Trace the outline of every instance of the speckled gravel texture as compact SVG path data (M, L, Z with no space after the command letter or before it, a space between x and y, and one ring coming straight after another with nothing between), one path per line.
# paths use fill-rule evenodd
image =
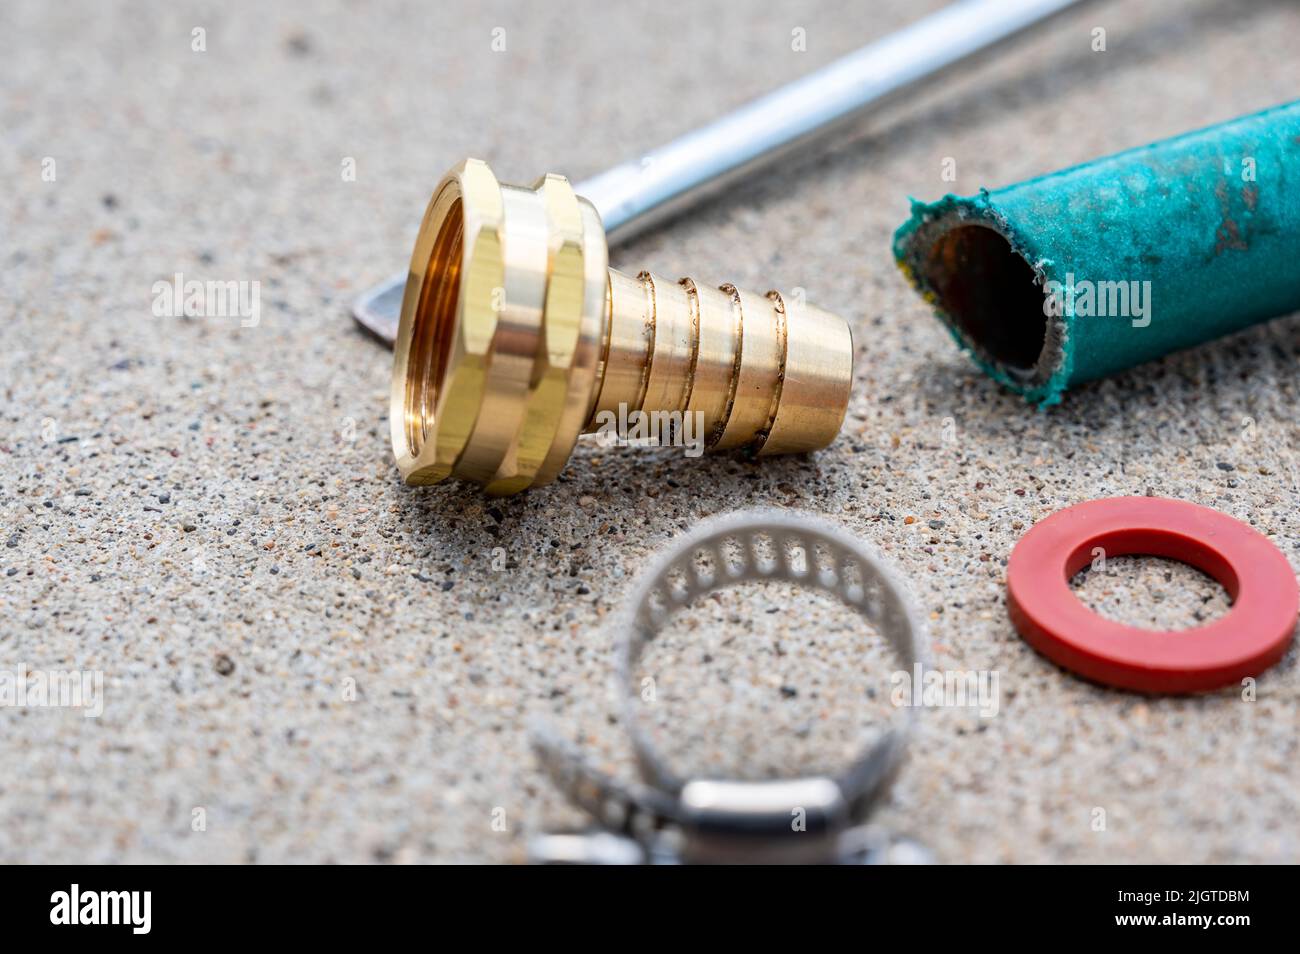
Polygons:
M502 502L462 484L415 491L400 484L387 443L388 351L353 326L350 298L404 264L429 191L444 169L470 154L488 159L504 182L530 182L547 170L583 177L678 134L942 5L928 2L710 3L422 4L5 3L0 10L0 319L6 332L0 355L0 667L99 669L106 675L102 718L55 709L0 709L0 862L520 862L530 834L582 821L541 774L527 744L527 720L545 717L614 773L633 773L609 690L614 635L606 624L647 559L703 516L757 503L827 514L875 545L910 581L939 667L998 671L1001 704L991 719L969 709L931 709L880 823L923 842L940 862L1296 861L1299 691L1295 651L1259 680L1254 702L1232 688L1198 698L1148 698L1086 684L1030 651L1006 619L1004 565L1012 545L1034 522L1071 503L1112 495L1157 493L1215 507L1255 526L1300 563L1300 320L1293 316L1072 392L1061 406L1038 413L978 374L893 268L888 241L915 196L999 185L1287 100L1300 88L1300 7L1284 1L1108 2L1039 31L1014 51L883 112L689 217L612 252L616 266L756 287L797 287L850 320L858 347L854 396L841 438L818 455L763 461L581 446L557 484ZM651 720L675 760L701 771L796 773L839 765L859 724L884 720L890 656L829 598L754 586L722 595L673 627L645 660L661 691ZM1080 595L1103 613L1145 625L1179 628L1227 611L1220 587L1180 565L1133 558L1079 582ZM152 284L178 273L201 280L261 282L261 320L154 317ZM1107 51L1092 51L1092 28L1107 29ZM206 29L206 52L191 51L193 28ZM940 179L945 157L956 159L956 182Z

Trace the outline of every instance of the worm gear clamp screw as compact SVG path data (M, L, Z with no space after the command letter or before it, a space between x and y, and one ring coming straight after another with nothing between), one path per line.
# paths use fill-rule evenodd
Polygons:
M851 386L853 345L846 321L795 296L700 285L688 278L675 283L644 271L635 278L608 268L605 233L595 206L576 195L565 178L547 174L530 189L500 184L484 161L469 159L452 169L434 192L416 241L402 303L391 390L391 438L399 469L408 484L432 484L451 476L483 483L490 494L507 495L549 482L562 470L581 432L595 430L599 421L627 421L630 415L679 424L688 414L708 449L751 447L762 455L816 450L832 442L844 419Z

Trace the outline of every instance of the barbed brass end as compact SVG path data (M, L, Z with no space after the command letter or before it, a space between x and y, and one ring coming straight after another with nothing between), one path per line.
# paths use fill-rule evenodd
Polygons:
M398 466L407 484L432 484L452 476L482 483L492 495L511 494L552 481L565 464L580 434L613 417L626 422L629 415L698 415L707 449L753 446L760 455L821 449L833 440L843 422L851 386L853 347L845 320L792 296L701 286L687 278L675 283L644 271L634 278L609 268L604 229L593 205L575 195L566 178L548 174L530 188L499 184L486 163L471 158L452 169L434 192L416 240L402 306L391 388L390 431Z

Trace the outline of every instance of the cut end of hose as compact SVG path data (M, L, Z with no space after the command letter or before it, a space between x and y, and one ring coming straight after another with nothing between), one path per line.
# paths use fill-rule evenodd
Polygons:
M983 197L961 198L950 196L934 204L914 203L912 218L895 234L894 251L898 265L911 284L930 302L961 347L992 377L1029 400L1044 405L1058 402L1067 377L1066 324L1060 316L1050 314L1043 286L1045 278L1041 264L1033 262L999 218L981 202Z

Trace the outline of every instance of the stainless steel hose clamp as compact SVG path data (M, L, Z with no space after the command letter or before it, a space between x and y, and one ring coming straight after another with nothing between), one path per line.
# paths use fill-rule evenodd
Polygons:
M892 784L916 719L917 708L901 707L892 726L868 739L857 759L837 777L822 776L764 781L680 777L658 756L641 724L634 674L642 652L676 612L704 594L747 581L783 580L832 594L859 613L889 641L903 668L925 663L921 623L900 582L874 551L845 531L818 518L795 512L759 508L710 519L678 540L652 563L620 617L617 675L625 705L623 720L637 759L641 781L627 784L591 766L578 749L545 726L534 729L533 746L556 785L601 827L593 832L541 835L529 845L532 861L550 863L871 863L887 860L897 846L908 860L920 860L918 851L867 824L868 817Z

